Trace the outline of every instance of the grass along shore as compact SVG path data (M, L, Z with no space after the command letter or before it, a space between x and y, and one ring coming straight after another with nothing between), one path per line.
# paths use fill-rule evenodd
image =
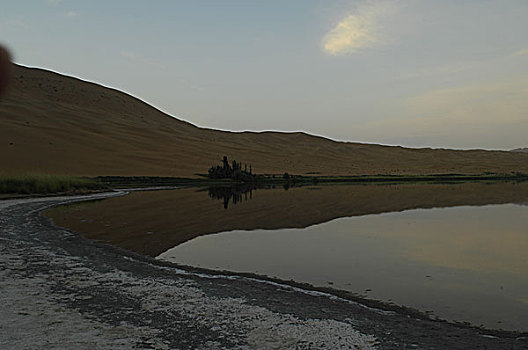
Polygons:
M253 184L257 185L285 184L303 186L301 185L340 183L367 183L378 182L382 183L415 182L455 182L478 181L528 181L528 174L520 173L503 174L487 173L482 174L446 174L424 175L386 175L382 174L378 175L342 176L324 176L284 174L283 175L271 174L257 175L252 182L245 182L228 179L210 179L204 174L195 174L201 176L201 178L164 177L144 176L101 176L94 178L107 186L113 188L147 187L156 186L180 186L184 187L193 186L228 186L234 184Z
M94 191L106 189L107 186L93 178L56 175L31 174L25 175L0 175L0 194L24 194L28 195L35 194L55 194L59 193L70 194L88 193Z
M101 176L92 178L61 175L29 174L25 175L0 175L0 194L7 195L77 194L87 193L112 188L150 187L167 186L190 187L199 186L228 186L242 182L238 182L228 179L209 179L205 175L201 178L162 177L150 176ZM454 182L477 181L528 181L528 174L521 173L503 174L486 173L473 175L461 174L413 175L383 175L343 176L334 176L278 175L259 175L252 184L256 186L279 184L293 186L302 186L314 184L347 183L372 183L425 182Z

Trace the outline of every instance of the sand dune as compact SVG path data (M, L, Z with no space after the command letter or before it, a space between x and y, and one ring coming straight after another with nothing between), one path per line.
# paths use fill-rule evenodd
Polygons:
M12 86L0 107L0 161L2 165L0 172L14 174L31 172L79 175L141 175L194 177L196 173L203 173L212 165L218 163L223 155L252 165L257 173L279 173L288 172L298 174L317 172L323 175L389 174L419 174L452 173L479 174L487 171L499 173L521 172L528 173L528 153L483 150L459 151L436 149L415 149L367 144L338 142L302 133L256 132L234 133L201 128L174 118L133 97L119 91L40 69L15 66Z

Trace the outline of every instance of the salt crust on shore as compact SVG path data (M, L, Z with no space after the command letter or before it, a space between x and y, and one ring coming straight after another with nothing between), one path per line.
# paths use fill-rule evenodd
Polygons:
M224 349L227 339L231 349L374 349L376 342L374 337L360 333L349 323L332 320L310 319L301 319L289 314L280 314L259 306L250 305L240 298L211 297L204 294L193 280L185 278L156 279L137 276L117 270L102 272L87 267L86 258L63 254L59 254L47 245L18 239L21 230L30 230L32 226L22 227L10 227L8 221L10 207L36 202L59 201L67 198L45 198L0 201L0 298L3 304L0 314L0 348L13 349L41 348L52 349L117 349L146 348L167 349L172 348L160 334L164 331L156 327L140 326L124 321L119 325L112 325L88 313L79 313L73 306L77 301L94 299L93 288L112 290L139 302L140 310L130 308L130 314L142 314L160 313L167 317L185 317L191 323L187 326L205 327L218 334L217 340L212 340L202 345L204 349ZM99 194L91 197L96 198L107 196ZM39 274L28 273L37 269ZM46 267L39 270L38 264ZM56 292L57 288L64 292Z

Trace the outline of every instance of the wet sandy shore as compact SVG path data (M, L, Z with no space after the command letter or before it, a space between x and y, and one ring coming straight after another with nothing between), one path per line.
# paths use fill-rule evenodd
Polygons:
M85 197L64 197L6 200L0 202L0 296L3 306L0 310L0 348L4 349L131 349L373 349L528 349L528 337L513 333L483 330L424 319L404 313L385 311L323 293L248 277L212 274L161 262L107 245L94 242L54 225L39 214L44 208L69 201L101 198L110 194L99 194Z

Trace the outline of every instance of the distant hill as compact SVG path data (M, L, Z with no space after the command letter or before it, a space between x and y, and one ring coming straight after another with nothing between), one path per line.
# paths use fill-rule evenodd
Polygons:
M14 174L31 172L80 175L139 175L192 177L197 173L205 173L210 166L219 163L223 155L252 165L254 172L280 174L286 172L297 174L316 173L323 175L391 174L424 174L447 173L479 174L487 171L497 173L528 172L528 154L520 152L471 150L419 149L335 141L302 133L260 132L230 132L201 128L174 118L131 96L119 91L41 69L15 66L13 83L9 93L0 105L0 173Z
M526 148L519 148L511 150L511 152L515 152L528 153L528 147L524 147Z

